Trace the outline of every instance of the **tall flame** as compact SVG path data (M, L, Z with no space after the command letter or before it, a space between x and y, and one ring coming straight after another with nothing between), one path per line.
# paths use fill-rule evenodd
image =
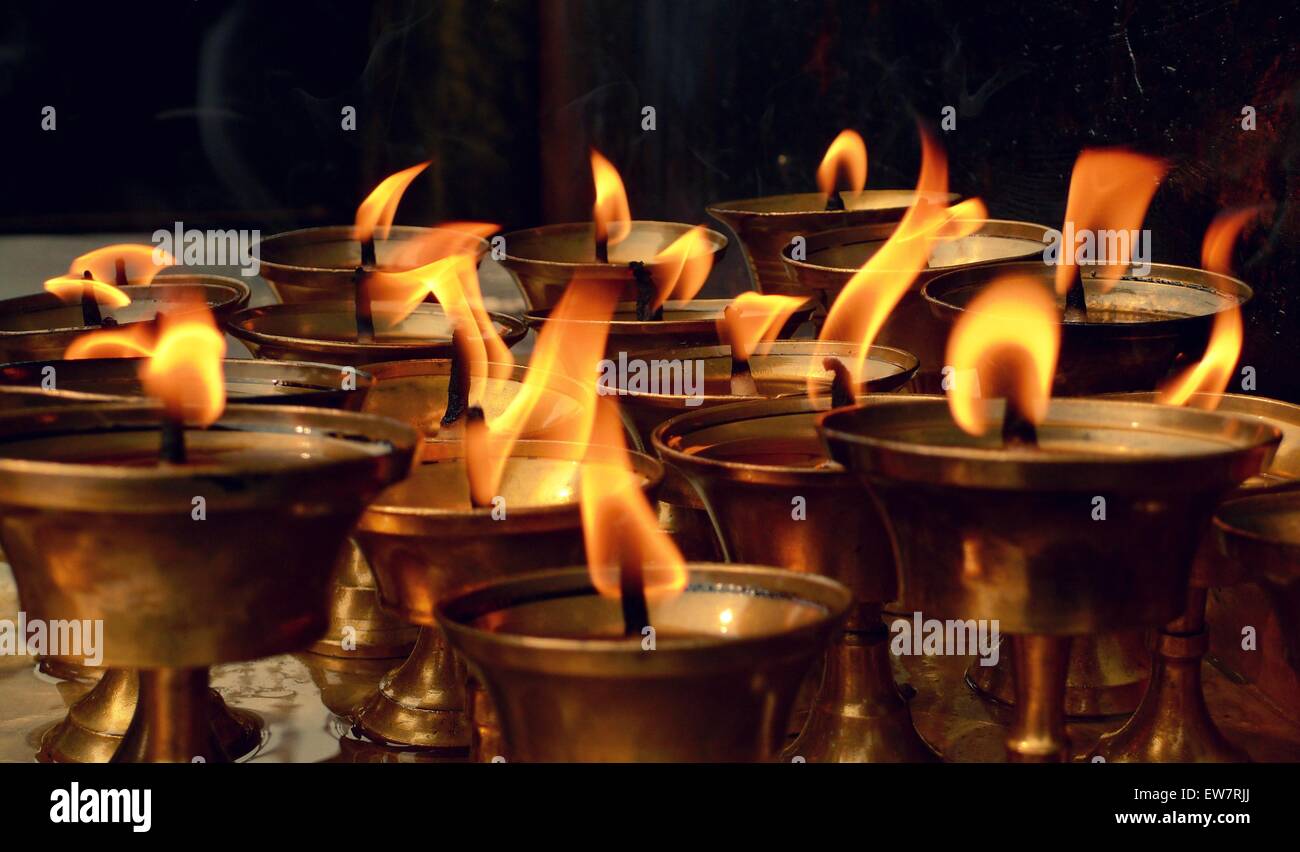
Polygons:
M476 256L482 244L480 240L487 239L499 230L499 225L482 222L449 222L440 224L411 239L405 239L388 246L385 268L393 270L407 270L458 254Z
M648 597L668 595L682 590L686 586L687 574L683 555L669 536L659 528L657 515L645 498L641 481L629 464L622 425L617 413L617 404L609 397L599 397L596 403L589 455L581 470L580 499L586 556L593 585L601 595L618 598L621 594L620 581L621 571L634 565L641 569L645 592Z
M471 348L471 376L481 376L484 363L492 363L494 375L506 372L515 361L484 306L476 266L477 260L473 255L454 254L423 266L401 272L374 271L367 282L378 332L393 328L409 317L430 293L442 306L454 329L460 330ZM475 385L471 383L471 403L475 400Z
M1031 277L1003 276L976 295L954 325L947 345L946 362L954 370L947 400L954 420L961 429L973 435L985 434L989 426L981 397L1006 397L1008 407L1014 406L1027 421L1038 425L1046 416L1060 343L1059 311L1052 293Z
M714 257L713 247L703 226L695 226L674 241L655 256L650 263L651 274L656 286L656 299L649 309L656 310L668 300L690 301L699 293L713 267Z
M986 215L982 201L972 199L951 207L935 201L948 193L947 163L943 151L927 131L921 128L922 157L914 200L887 241L848 281L831 307L819 336L819 340L857 343L861 346L852 363L846 365L854 378L861 374L869 348L892 311L927 264L932 247L937 239L963 236L979 228L976 220ZM809 391L816 398L820 386L810 376Z
M1254 218L1270 209L1272 205L1257 205L1249 207L1221 211L1208 226L1202 245L1201 264L1204 269L1226 275L1232 273L1232 255L1237 240L1245 228Z
M471 493L476 503L485 504L496 495L507 459L547 391L562 383L560 394L577 397L580 415L569 420L569 432L561 437L581 451L590 441L594 422L597 392L595 381L608 334L608 322L615 308L619 291L596 279L575 279L569 285L538 334L523 386L505 410L490 420L480 451L466 454Z
M1163 384L1157 394L1156 402L1177 406L1187 404L1209 410L1217 408L1220 401L1218 395L1225 391L1232 377L1243 346L1244 332L1240 309L1234 306L1215 315L1205 353L1200 360ZM1202 244L1202 267L1225 275L1231 273L1231 259L1236 240L1249 222L1267 208L1266 204L1252 207L1224 211L1217 215L1208 228ZM1195 397L1199 393L1206 393L1206 397Z
M1132 258L1132 246L1127 233L1141 228L1150 202L1167 170L1167 164L1161 160L1119 148L1082 150L1076 161L1069 188L1064 230L1071 234L1094 233L1100 243L1100 230L1122 233L1119 258L1107 257L1097 277L1103 289L1108 291L1127 269ZM1076 245L1062 245L1055 280L1057 294L1065 295L1073 281L1076 263Z
M631 231L631 212L623 182L616 168L596 150L592 148L590 158L595 191L593 214L596 242L605 242L611 247L625 239Z
M850 129L845 129L839 133L829 146L816 172L816 181L821 193L828 198L836 191L842 176L849 190L854 197L863 190L866 184L868 164L866 145L861 135Z
M226 349L224 336L218 329L212 314L205 304L195 302L182 305L179 310L159 315L156 332L153 323L139 323L123 328L96 332L77 338L64 355L70 359L101 357L149 357L141 368L140 375L146 394L160 400L171 417L188 419L205 426L218 419L225 407L226 397L222 363Z
M355 239L363 242L377 237L382 239L387 237L398 205L404 193L412 181L430 164L426 161L388 176L375 187L357 209L353 235Z
M760 355L768 349L790 317L807 302L807 298L775 294L761 294L752 291L742 293L732 301L718 321L719 338L729 344L734 360L747 361L757 351Z

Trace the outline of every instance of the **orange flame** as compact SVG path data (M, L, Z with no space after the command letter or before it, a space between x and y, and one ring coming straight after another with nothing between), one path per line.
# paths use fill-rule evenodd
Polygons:
M476 256L482 245L479 241L495 234L499 229L499 225L483 222L450 222L437 225L426 233L411 239L404 239L389 245L383 268L391 270L407 270L458 254Z
M413 180L428 166L430 162L424 162L400 171L387 177L376 186L357 209L353 234L354 238L362 242L377 237L382 239L387 237L398 205L405 191Z
M1031 277L1004 276L979 293L955 323L947 344L946 363L954 369L947 399L956 425L971 435L983 435L989 427L984 406L977 401L982 397L1006 396L1008 406L1014 406L1030 423L1041 424L1047 413L1060 343L1059 315L1054 295ZM983 388L977 376L984 379Z
M44 281L44 289L53 294L66 304L79 303L85 296L88 288L91 298L100 305L115 308L125 307L131 303L129 296L122 290L106 282L70 276L60 276Z
M1231 273L1231 264L1233 251L1238 238L1248 224L1258 215L1270 209L1271 205L1257 205L1249 207L1222 211L1216 216L1207 229L1203 242L1201 256L1201 265L1205 269L1227 275Z
M616 402L604 396L596 401L590 455L580 471L580 499L586 556L593 585L602 596L618 598L621 594L620 583L621 569L633 564L641 568L646 597L664 596L682 591L688 581L684 557L671 538L659 528L657 516L641 490L643 484L630 465Z
M1162 385L1157 394L1156 402L1177 406L1190 404L1195 407L1214 410L1220 402L1218 395L1225 391L1234 373L1244 343L1244 332L1240 309L1236 306L1215 315L1205 353L1197 363L1185 369ZM1247 208L1224 211L1217 215L1208 228L1202 245L1202 267L1225 275L1231 273L1231 259L1236 240L1245 227L1256 216L1269 208L1266 204ZM1193 399L1197 393L1206 393L1206 397Z
M464 332L471 356L471 376L483 376L483 365L490 362L497 373L507 372L515 360L498 332L484 305L474 255L454 254L420 267L402 272L375 271L366 282L378 331L391 330L412 314L430 293L441 304L453 327ZM471 381L471 403L476 400L475 385Z
M115 244L100 248L79 256L70 264L67 276L82 279L88 270L92 280L121 286L127 284L148 285L162 269L178 264L176 259L169 253L157 247L135 244Z
M119 329L105 330L77 337L65 352L64 357L70 360L97 358L146 357L153 353L156 336L156 330L152 323L131 323Z
M204 303L186 303L179 309L159 316L156 332L153 323L138 323L124 328L96 332L77 338L64 355L70 359L101 357L149 357L139 371L146 394L161 401L170 416L189 419L205 426L219 418L225 406L226 396L222 364L226 349L224 336L218 329L212 314Z
M1098 278L1104 290L1109 290L1130 264L1132 249L1127 233L1141 228L1149 204L1167 170L1167 164L1161 160L1120 148L1083 150L1076 161L1070 183L1064 230L1073 234L1106 230L1124 233L1126 239L1121 243L1119 259L1107 257ZM1064 295L1072 284L1076 262L1076 245L1063 245L1055 279L1057 293Z
M757 351L759 355L768 350L789 318L807 302L807 298L773 294L759 294L755 292L745 292L736 297L727 307L718 321L719 337L731 347L733 357L739 361L746 361Z
M668 299L690 301L698 294L713 267L714 253L705 227L696 225L654 256L650 264L652 277L655 282L657 295L651 310L656 310Z
M935 202L935 196L944 197L948 191L947 164L942 149L925 130L921 128L922 158L914 199L895 230L884 244L849 280L830 308L819 338L823 341L840 341L860 344L860 349L852 362L845 365L855 379L861 375L869 348L892 311L927 264L935 240L944 237L962 236L975 230L979 224L968 221L984 212L984 205L976 198L951 207ZM821 386L810 375L808 391L815 399L821 392Z
M627 237L631 230L631 212L623 182L616 168L600 153L592 148L590 157L595 191L595 200L593 208L593 218L596 242L606 241L608 246L612 247Z
M523 387L503 412L490 420L481 452L467 454L470 489L476 504L487 504L497 493L506 461L541 401L556 383L563 381L565 386L558 392L568 396L578 395L580 415L568 421L569 433L559 437L574 444L576 452L581 452L590 441L595 415L597 388L594 381L608 335L608 323L615 309L618 290L596 279L575 279L569 285L538 334Z
M846 179L849 191L855 196L864 189L867 178L868 160L865 142L860 134L850 129L844 129L830 144L816 172L817 185L824 196L828 198L835 192L842 176Z

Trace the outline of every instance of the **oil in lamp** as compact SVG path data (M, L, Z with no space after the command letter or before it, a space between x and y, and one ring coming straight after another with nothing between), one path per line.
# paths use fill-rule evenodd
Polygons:
M601 463L583 461L577 486L588 569L514 573L518 559L503 559L511 574L479 577L476 585L440 597L434 608L439 623L488 693L500 727L503 756L511 761L748 761L768 759L784 737L796 692L849 604L849 591L831 579L745 565L688 564L658 524L631 459L623 447L616 413L606 398L599 406L591 447L600 450Z
M366 500L408 472L415 436L409 427L381 418L314 408L270 406L226 406L220 367L225 342L202 310L167 313L158 342L142 376L145 390L163 403L75 405L0 418L0 534L25 610L37 618L102 621L104 666L138 670L135 713L112 760L178 762L230 759L218 732L225 719L213 719L208 666L293 651L314 640L325 629L327 573ZM108 694L108 705L121 706L121 695Z
M715 257L727 247L726 236L701 226L633 219L621 177L609 161L593 149L591 159L595 196L592 222L548 225L505 234L505 258L501 261L518 282L528 309L535 312L551 310L573 280L597 281L616 291L619 301L636 303L635 318L643 322L659 318L659 312L674 293L661 291L665 277L675 278L683 289L702 286ZM681 297L688 301L695 292Z
M947 206L958 198L953 194L923 190L866 190L867 156L865 143L856 131L844 130L831 142L817 171L818 192L769 196L716 203L707 208L708 213L728 226L739 239L758 292L814 297L816 293L792 274L781 255L797 236L807 240L826 230L896 222L919 201Z
M833 411L823 416L819 427L833 457L860 477L886 520L898 565L902 603L931 617L995 621L1010 638L1015 661L1016 703L1006 749L1014 761L1058 761L1069 759L1063 702L1071 637L1165 623L1183 608L1192 560L1203 529L1221 495L1264 468L1281 436L1275 427L1205 412L1114 400L1049 399L1060 328L1055 300L1035 280L1011 277L991 285L955 326L946 359L967 380L954 382L946 401L932 397Z
M488 247L484 238L497 230L495 226L482 223L453 223L434 228L392 225L397 206L409 185L428 166L427 162L404 169L383 179L359 206L353 225L315 227L272 235L257 243L261 274L281 302L288 304L319 301L359 303L356 326L366 326L365 283L371 271L406 271L454 254L469 254L480 260Z
M1179 762L1231 762L1248 760L1246 753L1226 739L1214 723L1206 706L1201 683L1201 663L1210 643L1206 627L1207 591L1243 582L1254 574L1252 565L1222 557L1212 538L1206 537L1194 563L1185 607L1178 617L1158 630L1152 652L1151 678L1141 704L1121 729L1102 737L1092 754L1110 761ZM1258 476L1244 482L1235 493L1246 494L1283 488L1299 474L1295 439L1300 430L1300 406L1259 397L1224 392L1233 376L1243 343L1243 328L1239 309L1216 314L1209 344L1200 360L1177 374L1156 393L1116 395L1122 398L1138 398L1169 405L1185 405L1250 419L1278 428L1283 438L1269 466ZM1235 238L1261 208L1225 211L1211 224L1202 247L1202 267L1227 276Z
M0 363L57 358L78 338L104 328L125 328L153 321L159 313L174 312L179 306L202 302L220 318L243 308L250 298L250 288L237 279L205 274L157 274L175 262L169 255L150 246L124 244L107 246L75 258L67 275L47 280L44 293L0 300Z

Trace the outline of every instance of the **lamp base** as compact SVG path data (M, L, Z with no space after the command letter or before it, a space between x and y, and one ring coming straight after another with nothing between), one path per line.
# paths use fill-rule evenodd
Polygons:
M915 730L907 703L901 697L892 675L887 633L883 629L867 631L844 631L828 651L822 683L801 734L781 752L780 761L788 762L800 759L809 762L867 763L935 762L940 759Z
M385 745L468 752L472 742L472 733L465 710L464 673L440 630L433 628L420 628L418 637L410 655L401 665L384 676L377 690L368 697L357 710L354 720L356 730L368 738Z

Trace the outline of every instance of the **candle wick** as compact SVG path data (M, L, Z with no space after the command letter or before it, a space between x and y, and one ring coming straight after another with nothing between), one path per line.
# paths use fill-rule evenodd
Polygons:
M1066 292L1066 300L1064 318L1066 322L1086 322L1088 318L1088 313L1086 301L1086 295L1080 269L1077 265L1072 265L1073 270L1071 282Z
M734 336L736 332L736 325L739 321L739 313L734 305L730 304L723 308L723 320L719 327L719 335L730 350L730 393L734 396L758 397L758 392L747 357L740 357L734 342Z
M463 350L466 344L464 332L458 326L452 333L452 352L449 372L446 408L440 423L444 427L451 426L464 415L468 407L470 384L470 377L466 354ZM483 415L479 408L479 417Z
M657 290L655 284L648 268L643 262L634 260L627 263L635 279L637 295L636 300L636 317L638 321L662 321L664 312L662 304L652 310L651 306L657 297Z
M833 188L828 195L824 211L844 211L846 208L842 198L838 190Z
M474 405L465 409L464 453L466 472L469 482L469 491L471 506L476 509L488 508L491 504L491 496L478 494L473 468L476 463L489 461L488 452L488 429L482 407Z
M1004 447L1036 447L1038 443L1036 426L1023 416L1019 408L1010 398L1005 401L1005 411L1002 426L1002 439Z
M358 266L354 272L353 278L354 288L354 316L356 328L357 342L363 343L373 342L375 335L373 312L369 290L366 284L368 273L365 266Z
M838 358L828 357L823 360L823 367L832 373L832 408L841 408L854 405L856 401L856 396L853 379L847 367Z
M620 562L620 597L625 637L640 637L650 625L644 586L644 575L640 558L634 558Z
M162 463L181 465L187 462L187 452L185 438L185 431L183 419L164 412L160 425L160 436L159 459Z
M83 326L97 326L102 324L102 315L94 291L93 277L91 271L88 269L83 271L83 282L81 304Z
M595 239L595 254L597 262L604 263L609 263L608 246L608 236L598 236Z
M124 258L115 258L115 278L116 286L120 287L124 287L129 284L126 272L125 262Z

